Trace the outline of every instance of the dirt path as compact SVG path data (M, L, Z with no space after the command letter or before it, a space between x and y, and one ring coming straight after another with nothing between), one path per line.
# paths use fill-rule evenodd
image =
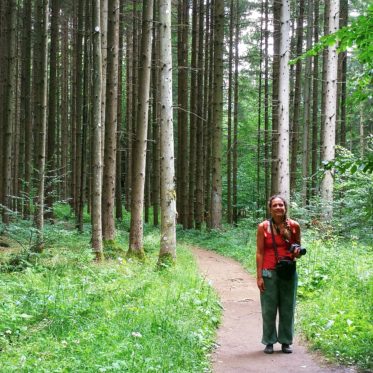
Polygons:
M242 373L246 372L261 373L269 373L273 372L280 373L298 373L302 372L309 373L351 373L356 371L352 368L334 367L328 366L319 356L309 353L297 338L293 346L294 353L288 355L281 352L279 343L274 346L275 350L274 354L268 356L262 352L264 347L261 343L261 333L262 323L260 309L259 292L257 288L255 279L251 276L235 261L221 256L211 251L193 248L200 271L218 292L224 310L222 323L218 331L218 336L217 340L218 346L213 355L213 373Z

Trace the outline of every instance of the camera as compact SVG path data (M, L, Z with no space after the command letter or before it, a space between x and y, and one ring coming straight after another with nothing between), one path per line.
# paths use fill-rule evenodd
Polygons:
M289 252L293 254L296 249L299 249L299 255L301 255L301 256L306 254L307 250L305 248L301 247L301 245L294 243L293 245L292 243L289 249Z

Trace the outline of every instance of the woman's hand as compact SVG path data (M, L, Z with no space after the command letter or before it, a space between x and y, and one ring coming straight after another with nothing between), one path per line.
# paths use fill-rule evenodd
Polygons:
M263 277L259 277L258 279L257 277L257 285L260 291L260 292L264 292L265 290L265 286L264 282Z

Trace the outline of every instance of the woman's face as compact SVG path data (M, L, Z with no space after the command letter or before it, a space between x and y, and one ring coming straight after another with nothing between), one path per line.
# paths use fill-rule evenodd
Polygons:
M277 217L281 217L285 216L286 212L286 207L284 201L280 198L275 198L271 201L270 210L271 215L273 218Z

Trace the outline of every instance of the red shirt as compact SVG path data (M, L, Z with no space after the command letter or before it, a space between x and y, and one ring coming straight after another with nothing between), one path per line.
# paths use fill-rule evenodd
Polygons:
M274 270L277 263L275 253L272 242L272 236L270 228L269 221L266 221L263 226L264 234L264 244L263 269L267 269ZM282 237L280 234L277 234L274 228L275 240L277 246L277 250L279 259L286 257L285 258L293 259L292 254L288 252L289 245ZM292 235L291 233L290 244L295 243L294 239L296 232L296 228L294 223L291 219L287 219Z

